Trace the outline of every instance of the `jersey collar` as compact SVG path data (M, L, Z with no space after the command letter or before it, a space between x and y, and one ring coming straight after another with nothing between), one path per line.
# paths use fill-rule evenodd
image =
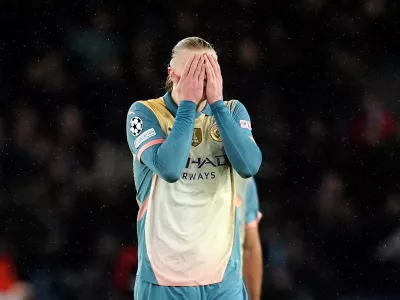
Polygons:
M178 108L176 104L173 100L169 91L163 97L163 99L168 110L175 116ZM208 116L212 115L211 110L211 109L208 103L206 105L201 112L197 112L196 114L196 118L200 116L202 114L204 114Z

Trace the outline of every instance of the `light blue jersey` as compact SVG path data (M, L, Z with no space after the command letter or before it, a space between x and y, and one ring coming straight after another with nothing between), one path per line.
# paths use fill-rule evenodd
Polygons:
M141 283L137 291L151 289L154 293L157 285L163 296L169 292L178 293L184 289L192 291L190 287L208 286L204 291L209 294L215 284L221 285L221 291L226 287L226 296L217 299L227 299L229 287L237 286L238 292L242 293L239 216L236 198L235 172L248 177L258 170L261 159L261 153L252 136L249 116L243 105L238 101L219 101L210 106L206 105L202 112L196 112L196 105L189 101L182 101L179 106L174 103L169 92L164 97L134 103L128 113L126 126L128 143L133 155L134 176L139 207L138 226L139 261L136 284ZM174 299L171 295L164 299ZM152 297L144 299L159 299Z

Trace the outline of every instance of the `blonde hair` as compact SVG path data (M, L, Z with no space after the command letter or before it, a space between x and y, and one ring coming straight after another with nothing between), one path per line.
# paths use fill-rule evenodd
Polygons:
M189 37L180 41L176 44L172 50L171 57L171 61L176 56L179 51L186 50L214 50L213 46L209 43L203 39L199 37ZM173 88L173 83L169 76L168 76L166 81L165 84L165 90L168 92L172 92Z

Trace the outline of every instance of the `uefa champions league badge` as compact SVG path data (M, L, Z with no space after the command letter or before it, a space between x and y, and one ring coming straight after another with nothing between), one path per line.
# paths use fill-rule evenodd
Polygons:
M217 124L215 124L211 127L210 131L210 135L212 139L218 142L221 142L222 140L218 129Z
M142 132L143 128L143 121L138 117L133 117L130 122L130 132L133 136L137 136Z

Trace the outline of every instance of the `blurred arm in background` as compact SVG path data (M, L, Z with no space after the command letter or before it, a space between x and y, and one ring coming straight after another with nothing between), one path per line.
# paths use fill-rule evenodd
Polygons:
M261 293L263 270L263 266L262 251L258 227L258 224L262 216L259 210L258 196L255 182L252 177L246 197L246 222L245 235L243 249L243 272L244 280L249 297L249 300L261 300Z

